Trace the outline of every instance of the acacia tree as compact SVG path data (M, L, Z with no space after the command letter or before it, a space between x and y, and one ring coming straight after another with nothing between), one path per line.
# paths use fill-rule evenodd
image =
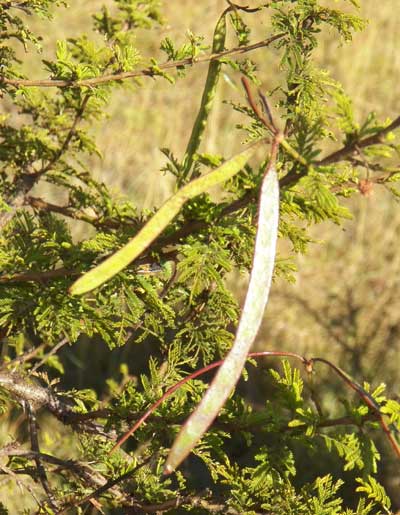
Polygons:
M251 270L256 230L260 234L263 218L257 219L257 200L266 168L268 182L277 171L280 189L279 237L290 241L294 252L304 252L309 242L307 226L324 221L338 222L351 215L341 202L342 198L368 191L376 184L396 192L398 146L395 139L400 120L379 122L372 112L361 123L354 119L351 102L339 84L313 62L319 31L332 28L344 42L365 25L357 15L325 7L316 0L257 2L251 8L229 3L217 22L211 47L191 32L182 46L167 38L159 44L166 58L142 57L134 39L137 29L152 29L163 21L159 1L118 0L93 15L93 31L103 36L102 44L94 33L58 42L55 60L43 60L43 77L25 77L15 42L30 52L40 48L40 36L30 30L27 14L49 17L58 0L13 0L0 3L1 45L1 91L13 114L1 115L0 326L2 345L0 380L3 417L10 422L22 409L27 431L7 435L0 450L1 468L9 488L22 487L21 513L84 513L88 505L101 512L114 509L121 513L293 513L316 514L390 512L390 500L376 478L380 456L372 438L374 429L382 429L394 453L400 454L394 431L400 420L400 405L384 396L384 386L361 385L333 363L274 350L252 355L252 360L283 356L296 359L294 369L284 360L280 371L266 370L273 393L262 407L255 407L236 391L227 401L216 420L200 440L182 466L173 471L182 456L163 474L166 458L182 424L200 402L209 382L202 374L219 366L232 344L240 310L224 279L228 272ZM103 114L114 90L146 77L175 83L200 62L209 62L205 86L184 156L176 157L170 149L162 149L168 161L162 171L175 178L176 192L163 207L141 212L130 199L115 198L104 184L95 180L84 159L98 150L87 129ZM222 68L230 67L237 76L245 76L242 103L231 105L247 119L239 128L249 146L235 157L201 153L201 146ZM67 386L73 360L65 371L65 357L89 339L94 353L101 340L112 350L138 343L150 356L144 368L120 361L119 375L101 378L99 391ZM340 378L349 393L340 413L328 413L322 393L314 390L312 376L324 365ZM275 89L256 96L257 69L248 56L254 51L279 53L280 68ZM56 204L45 198L46 182L64 193L65 203ZM134 249L118 268L103 259L118 250ZM91 226L90 236L77 241L73 237L74 219ZM264 40L253 42L250 28L267 20L268 32ZM274 272L289 278L293 269L278 255ZM57 418L66 446L43 429L54 427ZM135 424L135 431L122 450L118 437ZM87 287L71 286L80 275L97 279ZM331 473L319 474L321 459L333 464ZM226 48L227 30L237 38L236 46ZM207 190L214 184L223 184L217 197ZM266 206L270 205L271 184L266 189ZM325 151L330 140L333 151ZM369 179L361 179L366 168Z

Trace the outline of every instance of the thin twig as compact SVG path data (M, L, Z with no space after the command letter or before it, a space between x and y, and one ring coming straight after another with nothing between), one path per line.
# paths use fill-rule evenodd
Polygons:
M81 120L91 94L87 92L79 108L76 112L73 122L68 132L66 137L60 147L55 153L52 159L40 170L34 173L21 173L15 176L13 184L14 190L12 194L9 198L3 199L6 202L10 209L0 214L0 229L5 226L12 217L17 209L24 205L26 196L32 189L41 177L49 171L65 152L68 148L71 141L75 133L77 126ZM0 77L0 84L2 79Z
M91 216L81 211L78 211L68 206L60 206L46 201L40 198L29 196L25 196L25 205L28 205L33 208L48 212L54 212L70 218L88 223L98 228L104 227L106 228L117 229L122 227L120 226L133 227L138 227L138 223L134 220L123 220L105 219Z
M89 91L84 97L80 106L77 110L72 124L60 148L56 152L53 157L48 163L48 164L38 171L35 175L41 176L51 169L54 164L58 161L68 148L71 141L74 135L75 135L76 129L82 118L84 114L86 107L91 96Z
M13 442L0 449L0 456L19 456L33 460L40 460L58 467L56 473L59 469L63 470L67 470L74 474L84 481L86 485L89 485L95 489L95 493L100 488L104 488L105 485L109 485L107 489L115 497L122 499L127 503L127 496L119 489L115 487L117 485L110 485L102 474L85 463L74 460L64 460L52 455L45 453L37 452L21 448L20 445ZM33 471L31 472L25 469L23 472L32 475Z
M86 480L95 487L99 486L99 482L105 483L104 475L97 478L93 476L94 472L98 475L100 474L91 468L85 463L74 460L64 460L49 454L21 448L20 444L13 442L0 449L0 456L19 456L27 459L34 460L38 459L44 462L54 465L63 469L67 469ZM87 476L91 475L91 479Z
M10 468L0 464L0 469L3 473L12 477L13 477L18 486L20 487L21 491L22 491L24 487L29 493L32 497L38 506L41 506L41 504L30 485L29 484L25 484L25 482L20 480L17 475L16 472L11 469Z
M387 423L383 417L378 404L368 392L360 385L347 375L344 371L328 360L323 358L313 358L309 361L313 363L317 362L321 362L327 365L338 374L344 382L357 393L362 400L377 417L381 427L386 436L389 441L392 448L398 459L400 459L400 447L394 438Z
M25 406L27 410L28 414L29 424L29 431L32 451L34 451L37 455L33 458L35 462L40 482L48 498L49 504L54 511L58 509L57 505L55 501L54 495L50 487L45 469L39 457L40 453L39 443L38 436L38 426L34 410L29 402L25 402Z
M48 359L53 355L57 353L59 349L69 342L68 338L64 338L49 351L29 372L31 374L33 373L44 364L45 364Z
M47 345L47 343L44 343L18 356L12 360L8 362L3 362L0 367L0 371L1 370L12 367L21 363L28 361L34 357L44 349ZM1 276L0 278L0 283L1 281Z
M278 128L276 126L273 118L271 109L267 100L264 94L263 95L261 91L259 91L259 96L261 100L270 125L276 134L278 132Z
M209 371L222 365L224 359L212 363L194 372L182 379L167 390L139 419L132 428L121 437L110 451L110 455L112 453L124 443L149 417L165 400L183 385L199 376L204 374ZM254 358L262 356L289 356L296 357L301 360L305 359L299 355L287 352L264 351L266 352L256 352L248 354L248 358Z
M333 152L321 160L313 162L312 165L316 168L322 166L327 166L342 161L349 160L353 160L355 154L358 154L358 149L365 148L383 143L386 135L400 127L400 116L398 116L390 125L380 130L375 134L366 138L352 142ZM307 174L307 166L301 171L296 170L290 171L286 176L281 179L280 184L282 186L290 186L296 183Z
M154 77L158 74L158 70L162 71L199 63L217 60L230 56L243 54L269 45L285 36L285 33L279 33L271 37L250 45L235 47L229 50L194 58L191 57L179 60L167 62L160 64L155 67L151 66L140 70L119 73L107 75L81 80L74 80L42 79L37 80L15 79L0 77L0 85L5 84L20 87L18 86L30 87L34 86L43 87L92 87L114 81L119 81L144 76Z
M42 271L23 272L14 274L0 276L0 283L8 283L31 282L41 282L46 281L50 279L54 279L66 277L73 277L81 274L83 272L81 270L67 269L63 267L54 270Z
M272 118L270 109L266 100L264 96L260 92L259 94L262 101L265 107L266 107L268 119L263 115L255 101L253 95L251 91L249 81L245 76L241 80L246 92L248 102L251 108L256 116L267 129L273 134L277 134L278 130Z
M75 500L64 507L62 510L58 511L56 515L62 515L68 512L71 506L77 507L98 497L102 494L111 489L121 482L129 478L130 477L141 468L147 464L153 457L151 454L149 457L129 471L114 479L112 479L106 482L94 491L90 493L81 499ZM141 505L140 503L135 503L136 506Z
M223 513L226 515L241 515L242 512L232 507L230 507L225 504L212 499L208 499L209 495L207 492L203 495L194 495L180 496L155 504L141 504L138 507L134 506L126 509L126 514L132 515L140 513L149 514L160 514L163 512L173 510L185 505L190 506L191 509L196 507L201 510L201 509L205 510L209 513ZM252 510L253 515L262 515L256 511ZM266 515L266 511L262 514Z
M22 272L14 274L8 274L0 275L0 284L8 284L30 282L44 282L50 280L68 277L74 277L81 274L83 270L73 269L68 269L64 267L61 267L54 270L44 271L37 271ZM154 260L150 260L147 254L149 254L153 251L157 250L161 260L164 261L176 261L178 251L174 249L162 252L162 249L156 249L155 246L151 246L146 254L136 260L131 264L135 267L144 267L144 270L137 270L136 273L141 275L145 275L153 273L145 271L145 267L152 267L154 264Z

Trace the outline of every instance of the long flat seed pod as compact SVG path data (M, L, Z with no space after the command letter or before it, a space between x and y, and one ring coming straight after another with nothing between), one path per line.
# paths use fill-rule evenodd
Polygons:
M217 88L222 63L218 60L213 60L209 62L207 77L203 91L199 109L189 140L186 150L184 160L184 177L187 177L191 168L193 161L193 157L199 147L213 103ZM226 35L226 15L232 8L228 7L222 14L218 21L214 31L213 40L212 51L213 55L224 50Z
M211 385L193 414L188 419L175 441L165 464L164 473L168 474L175 470L185 458L209 427L222 407L239 379L249 351L258 331L268 299L273 273L275 259L279 212L279 184L275 167L275 156L273 155L269 169L264 178L261 189L259 206L258 225L251 275L245 301L233 346L216 375Z
M244 150L227 161L215 170L188 183L162 205L155 215L145 225L132 240L114 254L99 265L82 276L71 287L69 292L73 295L80 295L92 290L105 282L118 273L143 252L159 235L169 224L188 200L207 191L214 186L226 181L238 173L244 166L255 151L264 141L263 140L249 146Z

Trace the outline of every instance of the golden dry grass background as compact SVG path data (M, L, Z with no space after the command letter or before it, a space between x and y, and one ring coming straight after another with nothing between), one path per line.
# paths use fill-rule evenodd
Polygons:
M132 91L122 90L114 95L108 111L110 118L96 128L98 144L105 158L101 161L96 159L91 162L92 169L96 175L120 191L136 198L147 207L158 204L169 192L165 181L159 181L159 170L164 162L160 147L169 147L179 156L183 153L197 109L207 69L207 64L198 64L189 71L187 77L174 86L163 80L144 79L141 86ZM323 42L316 53L317 61L328 70L334 78L343 83L347 92L353 97L356 109L360 116L371 110L385 116L392 116L400 110L400 99L398 93L398 79L400 71L400 29L398 19L395 15L397 0L385 0L378 6L374 0L362 0L362 15L371 21L366 31L355 36L353 43L341 46L335 33L323 33L319 39ZM184 34L187 29L205 37L205 42L210 43L216 20L226 5L225 0L204 0L196 2L185 0L170 0L163 4L166 24L155 31L138 31L137 44L144 57L155 56L162 58L159 48L160 41L167 36L180 43L184 43ZM240 141L240 135L236 134L234 128L237 117L230 107L221 103L222 98L240 99L241 93L221 79L217 98L203 147L207 151L223 152L227 155L235 150ZM55 21L48 24L49 30L43 32L45 55L54 55L54 40L86 32L91 22L90 15L103 4L112 7L112 0L103 1L93 0L84 3L71 0L67 9L57 9ZM274 50L259 49L251 54L258 64L263 87L267 89L274 85L278 74L277 59ZM268 19L254 24L249 16L249 20L254 26L254 41L268 36ZM326 0L327 4L339 8L349 3L342 1ZM239 86L239 77L227 69L226 74ZM256 4L250 1L246 5Z

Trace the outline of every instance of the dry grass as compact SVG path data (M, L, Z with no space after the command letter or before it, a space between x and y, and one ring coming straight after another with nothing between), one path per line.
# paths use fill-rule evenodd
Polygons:
M94 128L99 146L104 156L103 160L94 159L89 162L95 175L147 208L156 205L169 194L169 181L160 180L160 167L165 163L159 148L170 147L179 157L183 154L197 109L208 65L195 65L185 79L179 81L177 88L162 80L143 79L142 85L131 91L121 90L115 94L108 110L109 120ZM340 46L334 34L322 34L322 44L316 54L318 62L328 69L333 77L342 82L355 101L356 110L361 116L372 109L383 115L392 115L400 109L400 102L397 92L397 80L400 70L400 57L397 50L400 45L400 32L396 30L397 19L393 14L397 0L388 0L378 9L374 0L363 0L363 15L372 20L366 31L356 35L353 44ZM162 57L158 48L161 40L167 36L183 43L185 31L189 28L196 34L203 35L206 42L210 42L215 23L226 4L224 0L204 0L200 2L187 2L180 0L169 0L165 5L166 24L154 32L138 31L137 43L144 57L156 55ZM235 133L234 127L239 117L228 106L221 103L222 98L240 99L242 94L225 81L221 80L217 99L203 147L207 152L223 152L228 156L239 145L240 135ZM70 0L70 8L57 10L54 24L44 23L44 55L52 55L55 40L85 32L91 21L90 14L103 4L112 7L113 2L96 0L84 3ZM258 64L264 89L269 89L275 84L278 73L277 55L271 51L259 50L251 55ZM254 39L263 39L268 33L268 19L264 19L254 29ZM239 85L239 78L227 68L226 73L233 82ZM347 4L341 1L337 8Z

